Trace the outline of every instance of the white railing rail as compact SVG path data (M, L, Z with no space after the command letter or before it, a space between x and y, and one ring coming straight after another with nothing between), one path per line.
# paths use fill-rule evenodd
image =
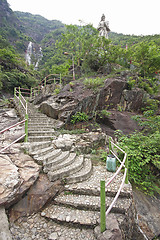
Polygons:
M101 181L101 217L100 226L101 232L105 231L106 227L106 216L109 214L118 198L123 188L124 184L128 184L128 158L127 153L123 150L110 139L112 138L109 138L109 153L113 154L116 159L120 162L120 165L116 172L113 175L108 181L106 184L106 187L108 187L115 178L120 172L123 167L124 167L125 170L124 173L121 183L121 184L112 202L106 212L105 193L105 181ZM124 155L123 160L121 161L116 154L113 149L113 146L123 153Z

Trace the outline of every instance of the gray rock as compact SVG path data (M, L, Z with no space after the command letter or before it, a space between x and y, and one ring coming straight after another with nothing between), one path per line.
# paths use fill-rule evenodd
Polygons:
M49 236L49 240L54 240L58 239L58 235L55 231L53 234L52 232Z

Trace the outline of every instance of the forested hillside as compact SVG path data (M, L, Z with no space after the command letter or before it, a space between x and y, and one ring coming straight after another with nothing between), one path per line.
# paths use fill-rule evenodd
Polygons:
M141 110L142 115L134 118L144 127L144 132L140 133L136 133L130 136L119 135L122 146L128 146L129 150L130 172L130 180L139 185L147 192L153 193L153 190L159 192L159 188L158 175L154 168L160 169L160 144L160 137L159 130L160 126L159 103L160 56L160 35L148 36L143 36L125 35L111 32L109 35L109 40L102 37L98 38L98 31L91 25L82 26L66 25L57 20L50 21L38 15L33 15L29 13L14 12L10 9L6 0L0 0L0 89L4 92L9 92L13 95L13 88L18 86L28 88L35 86L48 74L61 73L62 77L70 75L72 77L74 68L76 80L89 82L88 84L98 90L100 86L99 81L109 77L116 78L123 78L127 82L129 90L140 88L144 93L144 106ZM28 66L25 61L25 56L26 50L30 42L42 47L43 56L39 64L38 70L35 70L32 64ZM64 78L64 84L66 84L69 78ZM138 168L134 160L137 156ZM144 169L143 174L139 174L140 169ZM140 155L136 152L138 148L141 153ZM33 47L32 52L36 51ZM124 111L119 108L118 111Z

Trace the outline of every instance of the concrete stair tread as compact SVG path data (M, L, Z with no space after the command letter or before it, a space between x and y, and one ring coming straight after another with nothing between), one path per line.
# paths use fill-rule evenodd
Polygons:
M53 148L51 145L50 147L42 148L36 151L31 152L31 155L35 155L40 156L49 152L53 150Z
M54 221L59 222L63 222L75 224L81 225L83 226L94 227L98 224L100 216L100 213L95 211L87 211L75 209L72 209L56 205L51 205L45 209L41 214L41 216L51 219Z
M51 141L43 141L41 142L28 142L23 144L25 148L27 148L31 154L31 156L34 151L38 151L38 150L43 148L50 147L51 143Z
M73 194L70 192L63 192L54 199L54 203L58 205L68 206L69 207L81 209L92 210L100 211L100 196L82 195ZM124 214L126 209L128 210L129 207L131 203L132 199L122 198L118 198L111 211L115 213L120 213ZM115 197L108 197L110 196L106 197L106 211L112 202L114 198Z
M65 151L64 153L63 151L61 155L60 155L52 161L48 162L45 166L45 168L48 168L48 171L55 171L61 168L65 168L64 167L69 165L75 160L76 154L77 153L69 153L69 151Z
M60 155L62 153L61 149L54 149L54 147L52 151L48 153L43 155L44 156L39 156L35 155L34 158L35 160L43 162L44 161L45 162L49 160L47 159L53 159Z
M82 169L79 171L66 178L67 185L69 183L73 183L86 180L86 179L90 177L92 173L92 163L90 159L86 158L84 160L84 164Z
M29 136L48 136L52 135L50 136L54 135L55 131L53 129L49 131L41 131L43 130L39 131L29 131Z
M84 159L83 155L81 155L76 157L74 162L71 164L67 166L52 172L53 171L49 171L48 174L48 176L51 182L52 181L59 179L57 178L62 178L66 177L70 174L72 174L80 170L83 166Z
M52 136L29 136L28 139L29 142L37 142L46 141L50 141L56 138L54 137L56 136L50 135Z
M65 190L67 191L71 191L75 193L80 193L88 195L100 195L100 181L103 180L107 183L109 180L113 175L113 173L106 170L105 166L101 165L97 165L99 166L93 166L93 171L91 176L84 182L79 182L65 185ZM106 186L106 194L112 196L114 196L117 192L120 186L123 176L124 175L120 173L109 186ZM126 197L130 198L132 194L132 187L130 183L128 184L124 184L124 186L120 194L121 197Z

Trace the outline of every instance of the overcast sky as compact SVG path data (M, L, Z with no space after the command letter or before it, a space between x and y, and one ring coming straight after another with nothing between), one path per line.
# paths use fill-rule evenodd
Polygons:
M96 1L92 0L78 0L80 1L72 0L7 0L10 5L10 8L14 11L18 11L29 12L33 14L38 14L50 20L59 20L66 24L80 24L79 19L86 23L91 23L95 27L97 27L103 13L104 13L109 24L111 31L126 34L145 35L160 34L160 0L131 0L133 1L125 0L100 0Z

